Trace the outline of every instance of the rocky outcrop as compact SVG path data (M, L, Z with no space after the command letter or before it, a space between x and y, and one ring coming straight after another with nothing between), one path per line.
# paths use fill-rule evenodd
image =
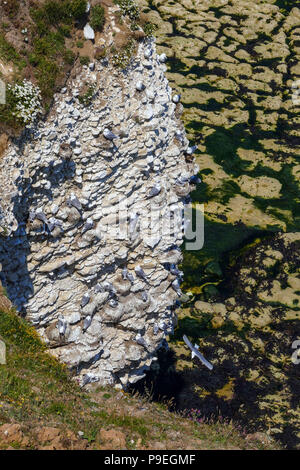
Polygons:
M120 387L140 379L153 360L157 349L172 330L175 319L173 307L180 292L176 279L181 276L175 265L182 259L179 247L182 241L182 212L190 189L189 178L195 172L194 163L186 163L185 155L188 145L179 117L181 105L172 103L172 91L164 75L165 67L156 54L152 41L140 45L132 65L125 71L118 71L105 60L74 69L64 89L54 97L54 104L48 117L35 128L29 130L21 142L10 147L1 163L0 174L5 193L0 196L2 236L0 250L1 276L10 298L21 312L34 324L55 355L70 366L79 376L82 384L94 382L115 384Z

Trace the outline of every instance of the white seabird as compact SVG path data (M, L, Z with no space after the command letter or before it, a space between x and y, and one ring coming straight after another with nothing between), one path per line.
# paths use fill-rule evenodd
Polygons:
M67 323L63 316L59 316L58 320L57 327L59 331L59 334L63 336L65 334L67 326Z
M196 151L198 147L196 145L194 146L188 147L186 151L186 154L191 155Z
M165 63L167 61L167 57L165 53L162 53L162 54L158 56L158 58L161 63Z
M79 210L79 212L82 208L82 206L79 200L75 194L73 193L71 193L71 195L69 199L67 200L67 204L68 206L72 206Z
M153 52L149 49L146 49L144 52L144 56L147 60L148 59L151 57L152 53Z
M135 271L137 275L138 276L144 280L147 281L147 277L145 273L141 267L141 265L140 267L139 265L135 267Z
M81 308L83 308L89 303L90 299L90 295L87 293L83 295L81 302Z
M156 196L161 192L161 188L160 184L156 184L156 185L152 187L148 195L148 198L151 198Z
M172 100L175 104L176 104L180 102L181 96L180 94L175 94Z
M88 217L84 225L81 233L83 234L87 231L93 228L94 227L94 223L93 219L89 218Z
M112 132L108 129L106 128L105 130L104 128L103 135L107 140L111 140L111 141L117 138L117 136Z
M142 81L138 81L136 84L136 89L139 91L143 91L145 87Z
M196 343L194 346L192 344L184 334L183 339L184 341L191 351L191 354L192 360L195 356L199 358L203 365L204 365L210 370L214 369L213 368L213 365L205 359L203 355L198 351L199 347Z
M92 321L92 317L89 315L84 319L83 326L83 331L86 331L89 327L90 326Z
M178 279L175 279L172 283L172 287L179 296L183 295L182 294L179 283Z
M127 268L124 268L122 271L122 276L124 280L128 280L132 283L134 282L134 278L132 274L130 273L129 272Z

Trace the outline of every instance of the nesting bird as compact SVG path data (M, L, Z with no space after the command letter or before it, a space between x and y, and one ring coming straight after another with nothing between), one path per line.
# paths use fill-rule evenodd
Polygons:
M181 296L182 293L181 292L180 285L178 279L174 280L172 283L172 287L179 296Z
M137 275L137 276L146 281L147 281L147 277L145 273L142 268L139 265L135 267L135 271Z
M196 151L198 147L195 145L196 146L191 146L187 148L186 153L186 154L191 155Z
M94 222L91 218L87 218L87 219L84 225L81 233L83 234L94 227Z
M196 185L201 183L201 179L196 175L192 175L194 176L191 176L190 181L191 184L195 184Z
M136 228L138 222L139 216L139 214L135 213L135 214L130 216L129 229L130 234L134 232Z
M108 281L105 281L103 284L103 286L105 290L106 291L113 295L117 294L116 293L116 291L113 285L113 284Z
M91 324L92 320L92 318L89 314L84 320L83 325L83 330L84 332L88 329Z
M68 206L72 206L76 208L76 209L80 211L82 208L82 206L79 200L75 194L73 193L71 193L71 195L69 199L67 200L67 204Z
M110 299L109 301L109 305L113 308L117 307L118 305L118 301L115 299Z
M181 96L180 94L175 94L177 95L174 95L172 100L174 104L175 103L176 104L180 102Z
M112 141L118 137L112 132L108 129L106 127L103 132L103 136L108 140Z
M143 91L145 87L142 81L138 81L136 84L136 89L139 91Z
M67 323L63 316L59 316L57 326L60 335L64 336L67 327Z
M144 52L144 56L147 60L148 59L151 57L152 53L150 49L146 49Z
M83 295L81 302L81 308L83 308L89 303L90 299L90 295L87 293Z
M162 53L162 54L158 56L158 58L161 63L165 63L167 61L167 57L165 53Z
M148 195L148 198L151 198L156 196L161 192L161 188L160 184L156 184L156 185L152 187Z
M52 216L49 220L48 227L49 232L52 232L56 226L62 229L62 222L59 220L53 217Z
M130 273L129 272L127 268L124 268L122 271L122 276L124 280L128 280L132 283L134 282L134 278L132 274Z
M140 345L141 345L147 349L148 346L145 340L141 335L142 334L138 333L135 338L136 342Z
M97 283L94 288L94 292L97 293L103 293L105 291L103 287L98 283Z
M37 211L35 213L35 218L36 218L44 223L48 225L48 220L46 216L42 210L43 209L37 209Z
M159 331L159 328L156 322L153 327L153 334L156 336L157 335Z

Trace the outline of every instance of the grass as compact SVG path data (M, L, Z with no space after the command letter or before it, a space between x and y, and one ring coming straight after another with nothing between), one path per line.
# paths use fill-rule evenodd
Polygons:
M69 429L75 433L82 431L91 448L104 448L98 432L102 429L121 431L125 437L128 448L133 449L139 441L139 447L150 448L157 441L163 442L167 449L188 448L192 443L195 448L212 448L236 446L243 448L250 448L244 438L233 426L229 428L227 424L197 423L177 414L169 412L163 403L151 403L151 397L143 398L139 395L131 396L108 387L99 387L91 393L83 392L72 378L66 367L49 354L34 328L12 310L1 310L0 315L0 337L7 345L7 365L0 366L0 425L9 422L21 423L25 432L41 426L53 426L63 430ZM40 444L33 439L30 443L30 448L37 448ZM181 437L170 438L170 432L179 434L183 431ZM141 414L137 413L141 408L145 411Z
M74 52L66 47L66 38L70 38L77 22L79 22L86 16L87 0L48 0L43 4L31 2L30 14L32 22L28 27L29 47L25 48L19 52L5 38L4 33L8 27L2 24L3 33L0 28L0 58L7 62L13 62L18 71L15 79L21 80L23 76L22 70L26 70L30 69L42 93L44 109L48 109L54 93L58 85L63 79L67 71L73 64L76 58ZM7 106L0 106L0 123L15 129L20 128L9 111L10 103L8 101ZM10 0L4 8L10 19L13 10L15 17L19 8L15 8L14 1Z
M105 23L105 12L104 8L100 5L96 5L91 9L90 20L90 24L93 29L97 31L102 31Z

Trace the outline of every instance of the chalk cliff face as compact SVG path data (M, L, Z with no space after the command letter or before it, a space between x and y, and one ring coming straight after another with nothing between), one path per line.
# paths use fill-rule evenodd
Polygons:
M185 155L188 145L179 117L182 107L172 102L172 92L164 75L165 67L156 54L154 42L149 41L140 45L133 65L125 72L118 71L105 61L74 69L63 90L55 96L54 104L46 120L30 130L22 142L10 146L1 163L1 230L0 261L2 266L1 279L15 305L36 327L54 354L74 370L83 385L96 381L102 384L112 383L119 387L138 381L150 365L157 349L172 330L175 320L174 305L180 292L176 264L182 259L179 247L182 242L182 212L190 190L189 178L197 171L193 163L187 163Z

